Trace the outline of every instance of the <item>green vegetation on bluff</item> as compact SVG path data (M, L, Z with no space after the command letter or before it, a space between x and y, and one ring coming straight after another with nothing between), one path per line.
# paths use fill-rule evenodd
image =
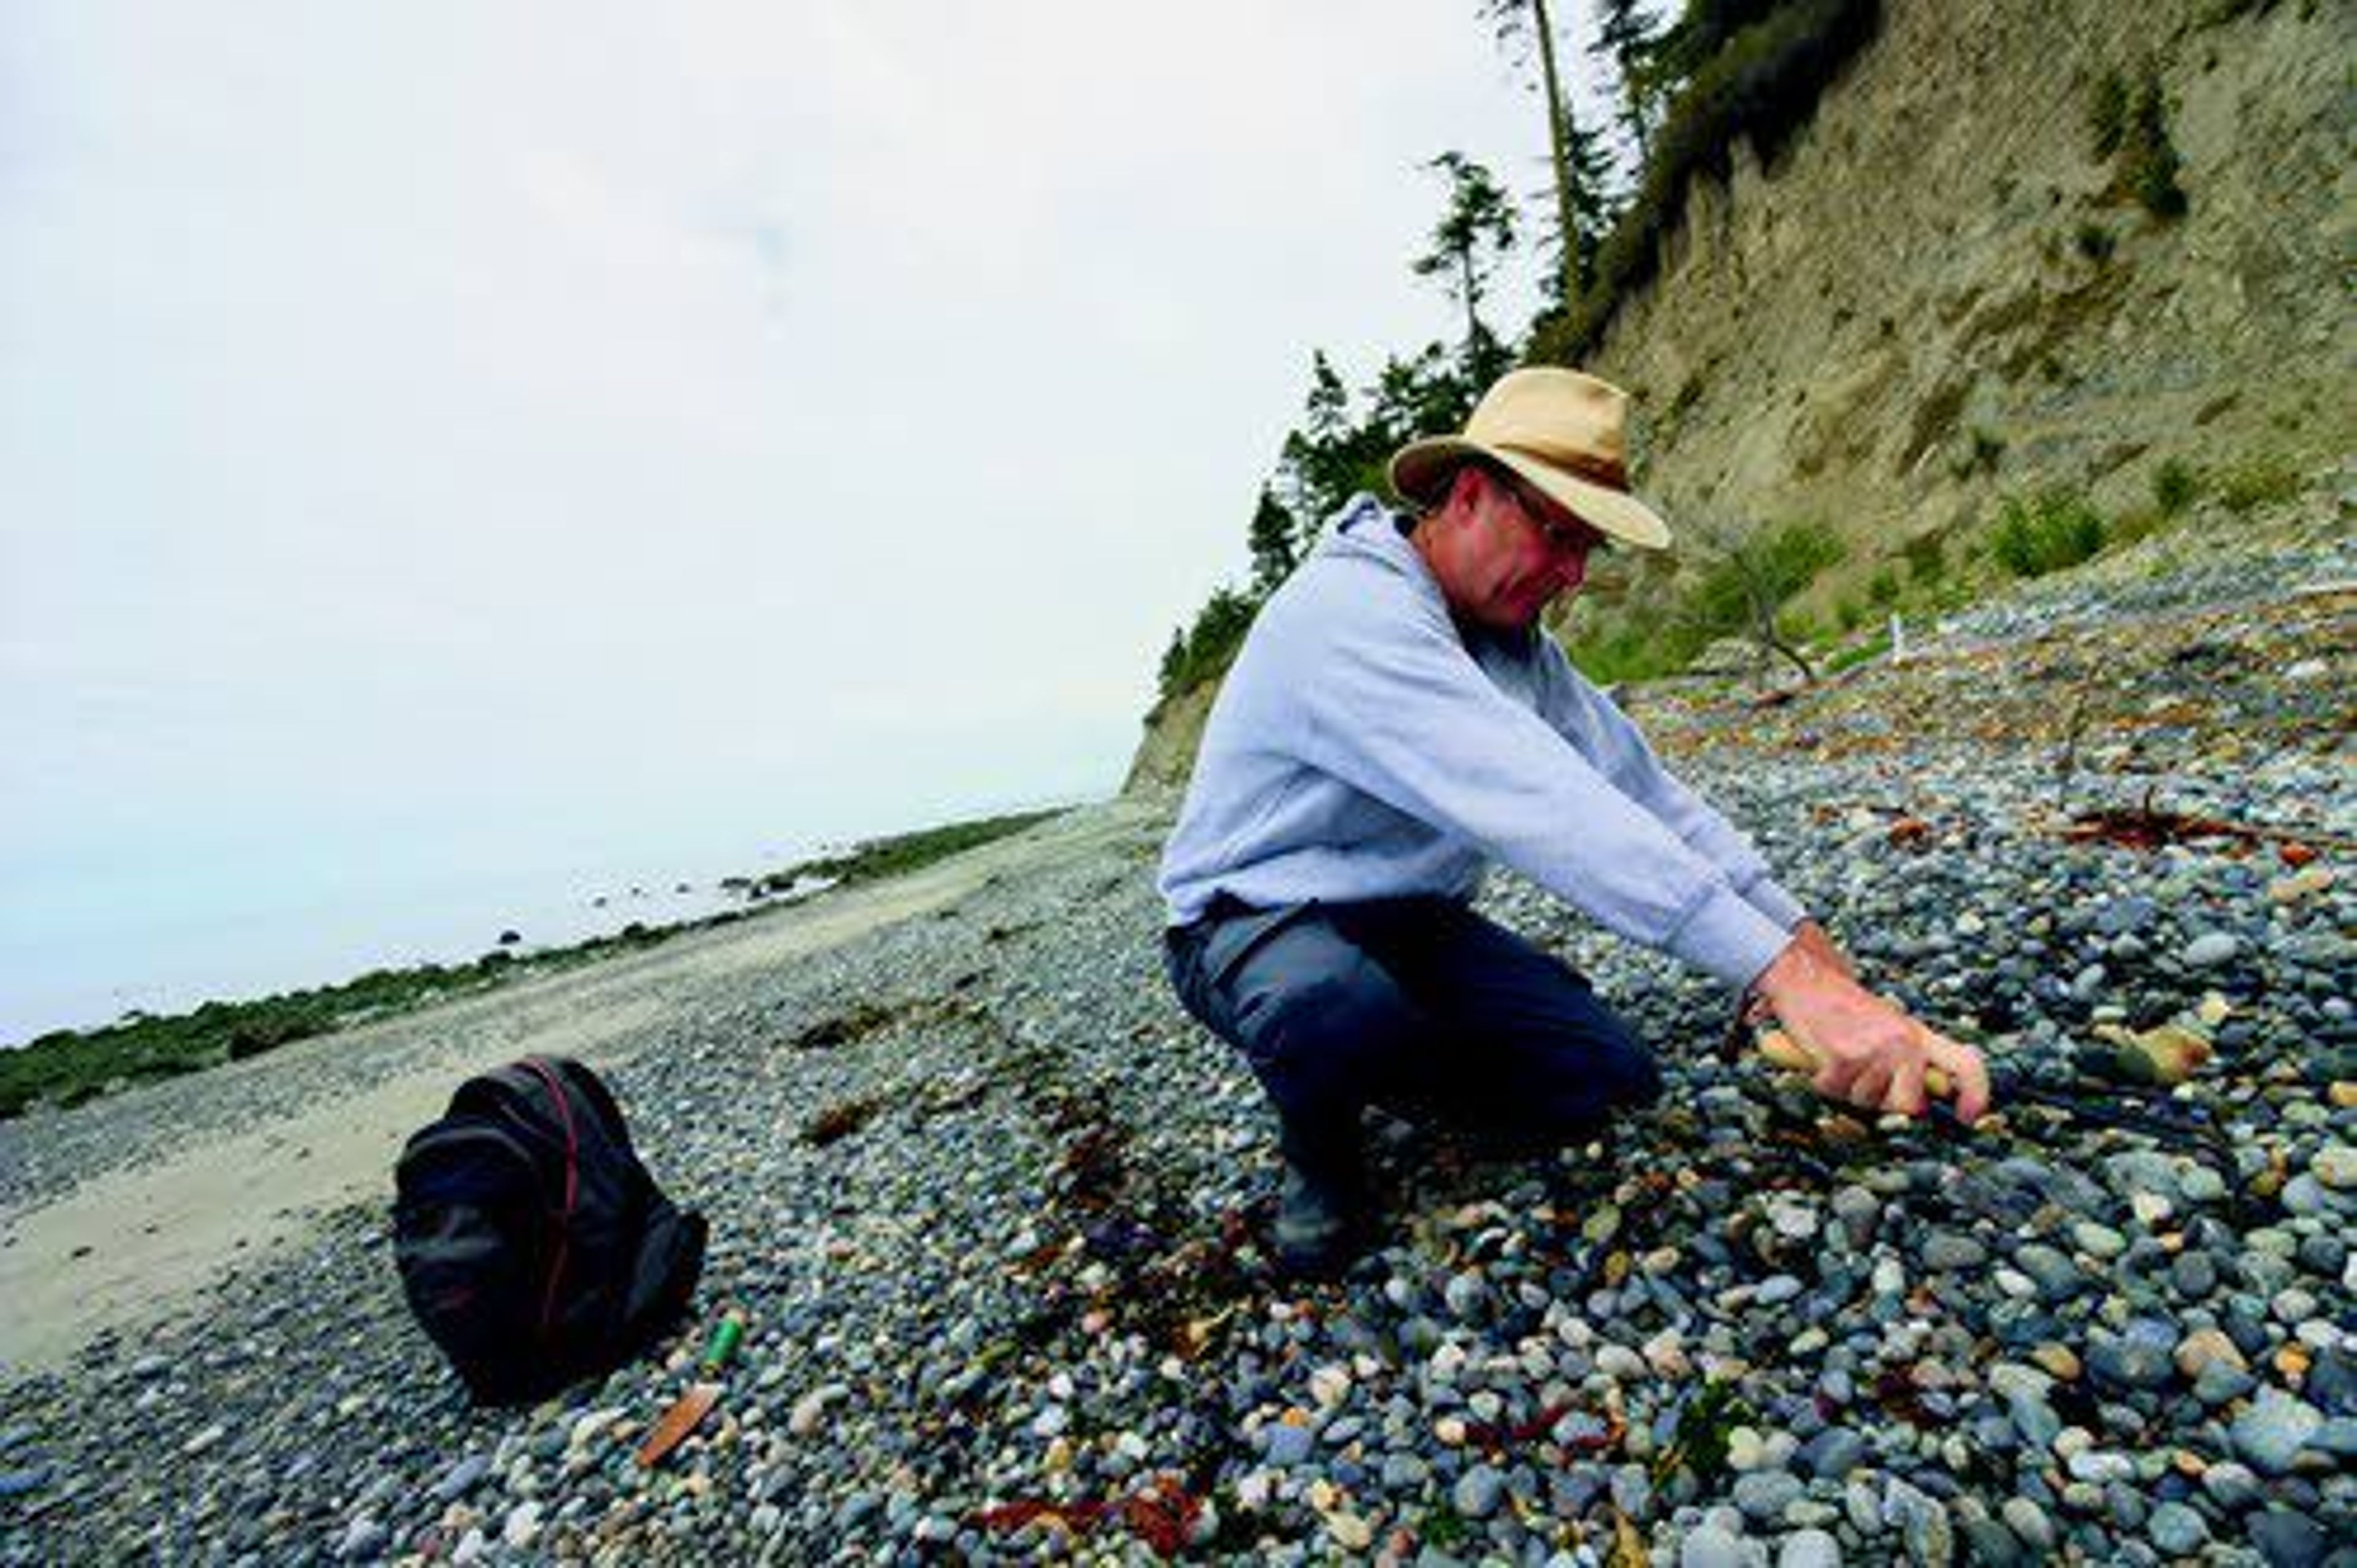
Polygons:
M431 1003L479 993L519 975L548 972L606 954L654 944L671 933L635 924L612 936L522 958L496 950L472 962L374 971L350 981L240 1002L209 1001L189 1013L161 1017L134 1011L118 1023L93 1029L52 1031L15 1050L0 1050L0 1118L16 1116L38 1101L70 1107L117 1089L259 1056L285 1044L367 1021L416 1010Z
M944 858L1020 832L1061 814L1060 808L976 819L863 841L839 854L799 863L762 877L751 885L755 891L772 894L788 892L802 881L823 880L831 887L853 886L909 873Z
M136 1012L99 1029L52 1031L15 1050L0 1049L0 1120L18 1115L38 1102L69 1108L118 1089L253 1058L292 1042L485 991L519 977L552 973L617 954L651 948L683 932L706 929L746 918L750 910L734 910L661 929L633 922L616 934L522 956L497 950L472 962L374 971L348 982L235 1003L210 1001L188 1013L160 1017ZM1034 825L1060 813L1042 810L955 822L860 842L842 853L806 862L759 880L730 878L723 886L754 897L781 893L806 880L823 880L834 888L896 876Z

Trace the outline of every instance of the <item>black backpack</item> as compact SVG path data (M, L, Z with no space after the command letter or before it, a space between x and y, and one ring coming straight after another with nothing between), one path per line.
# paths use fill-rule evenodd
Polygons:
M530 1402L624 1362L679 1319L701 1272L707 1230L702 1216L679 1209L659 1190L634 1153L617 1104L604 1084L578 1061L534 1056L472 1079L458 1088L445 1116L410 1137L396 1169L395 1256L410 1306L480 1403Z

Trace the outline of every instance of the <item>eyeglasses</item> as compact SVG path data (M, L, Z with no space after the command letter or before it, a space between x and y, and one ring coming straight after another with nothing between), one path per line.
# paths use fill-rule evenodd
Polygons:
M1547 505L1531 494L1526 485L1518 478L1501 474L1492 476L1507 494L1517 512L1536 531L1550 553L1563 556L1582 555L1609 550L1609 540L1600 531L1576 520L1567 524L1550 516Z

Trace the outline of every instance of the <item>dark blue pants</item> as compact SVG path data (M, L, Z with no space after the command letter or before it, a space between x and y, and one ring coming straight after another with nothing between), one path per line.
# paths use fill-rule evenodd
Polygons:
M1242 1052L1281 1116L1284 1155L1309 1179L1356 1190L1361 1114L1366 1105L1495 1135L1519 1144L1560 1144L1588 1135L1614 1109L1651 1101L1661 1089L1651 1055L1572 968L1449 899L1420 897L1257 910L1223 901L1199 922L1167 933L1168 976L1189 1014Z

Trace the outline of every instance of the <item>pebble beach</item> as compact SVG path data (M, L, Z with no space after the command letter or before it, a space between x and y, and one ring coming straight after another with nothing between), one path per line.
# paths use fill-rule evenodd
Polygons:
M538 1042L532 1009L566 1012L576 1050L612 1083L651 1173L713 1227L694 1317L651 1356L537 1408L477 1411L407 1314L391 1259L391 1142L361 1151L370 1191L294 1215L148 1302L0 1366L0 1563L877 1563L1096 1561L1738 1565L2357 1563L2357 793L2351 790L2357 575L2347 548L2027 593L1925 630L1908 651L1769 706L1744 682L1646 688L1631 711L1881 984L2030 1084L2120 1086L2172 1042L2200 1058L2176 1096L2221 1132L2199 1142L2022 1101L1979 1129L1848 1116L1727 1041L1731 997L1501 875L1483 908L1577 965L1661 1053L1668 1092L1599 1144L1531 1159L1392 1122L1370 1129L1389 1230L1343 1281L1307 1287L1274 1276L1258 1244L1275 1169L1271 1121L1242 1064L1181 1015L1161 977L1153 869L1171 801L1090 805L992 848L963 878L764 959L763 932L822 916L825 898L593 971L0 1127L0 1252L76 1195L302 1115L332 1127L339 1105ZM633 1453L727 1310L747 1325L716 1412L658 1468Z

